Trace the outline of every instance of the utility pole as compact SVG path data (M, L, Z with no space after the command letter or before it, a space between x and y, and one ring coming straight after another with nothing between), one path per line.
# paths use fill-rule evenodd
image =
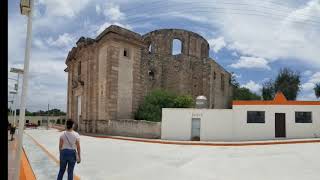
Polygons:
M14 105L14 119L13 120L15 126L16 124L16 107L17 109L16 105L17 101L16 103L17 100L19 85L20 73L18 73L18 77L17 84L15 86L15 90L17 93L15 96Z
M29 73L29 68L30 54L32 42L32 22L33 10L34 0L21 0L20 3L20 8L21 14L25 15L28 17L27 28L26 43L24 65L24 72L21 96L19 122L18 138L17 139L18 145L16 153L16 157L14 166L15 170L14 175L14 179L12 180L19 180L20 174L21 163L21 159L23 140L23 133L25 122L25 116L26 104L27 96Z
M49 128L49 103L48 105L47 118L47 131Z

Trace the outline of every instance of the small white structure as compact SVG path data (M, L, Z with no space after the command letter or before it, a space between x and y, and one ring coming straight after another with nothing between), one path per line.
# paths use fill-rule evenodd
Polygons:
M162 111L162 116L161 139L174 140L191 140L214 141L230 141L253 140L264 140L282 138L309 138L320 137L320 102L312 101L288 101L282 93L277 93L274 101L233 101L233 109L182 109L164 108Z

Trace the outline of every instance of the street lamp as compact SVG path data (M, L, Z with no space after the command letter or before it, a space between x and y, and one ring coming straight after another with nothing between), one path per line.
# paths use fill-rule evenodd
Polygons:
M19 126L18 135L18 147L16 152L15 167L14 180L19 180L20 174L20 167L22 150L23 138L23 132L25 121L26 98L27 97L28 83L29 65L30 53L32 42L31 43L32 27L32 20L33 10L34 0L20 0L20 10L22 15L26 15L28 17L27 30L25 55L24 66L24 75L22 87L21 97Z
M17 98L15 98L19 95L17 95L18 93L18 86L14 86L17 87L17 88L15 88L15 91L10 91L10 94L13 94L13 100L12 100L14 103L14 114L13 121L13 125L16 126L16 108Z
M20 11L22 15L24 15L28 16L30 11L31 11L31 1L33 0L21 0L20 3Z
M23 74L24 73L23 69L13 68L12 69L11 67L10 72L21 74Z
M19 85L20 75L21 74L25 73L24 72L24 70L22 69L15 68L11 68L10 72L15 73L19 74L18 75L17 82L14 87L14 88L16 92L16 94L18 94ZM16 125L16 104L17 98L15 98L19 95L16 95L14 97L14 115L13 124Z

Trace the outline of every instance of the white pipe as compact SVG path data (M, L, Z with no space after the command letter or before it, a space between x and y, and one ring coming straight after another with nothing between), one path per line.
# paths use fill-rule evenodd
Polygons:
M25 116L26 102L28 86L28 81L29 75L28 77L29 71L29 66L30 54L32 42L32 23L33 9L34 1L30 0L30 10L28 13L27 33L26 42L25 56L24 67L24 75L22 87L21 98L19 123L18 138L17 137L18 144L16 157L15 162L15 166L14 180L19 180L20 174L20 167L22 150L23 140L23 131L25 123Z

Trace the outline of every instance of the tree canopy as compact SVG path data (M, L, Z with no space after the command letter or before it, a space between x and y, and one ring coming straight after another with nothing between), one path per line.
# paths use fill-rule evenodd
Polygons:
M231 82L234 87L233 88L233 100L260 100L261 98L261 96L260 96L255 93L251 92L248 88L242 87L239 86L241 85L237 82L235 77L233 73L232 72Z
M162 108L187 108L194 107L194 101L192 97L188 95L177 95L174 93L168 91L162 90L155 90L151 92L150 92L145 98L143 102L139 107L135 115L135 119L139 120L143 120L159 122L161 121L162 113Z
M317 83L314 89L316 97L319 98L320 98L320 82L318 83Z
M275 80L275 81L270 80L270 81L263 84L262 93L263 98L264 100L268 100L273 99L276 92L280 91L285 95L288 100L296 100L297 96L301 89L301 81L300 79L301 77L299 72L296 72L288 68L282 68L284 69L280 69L280 70Z

